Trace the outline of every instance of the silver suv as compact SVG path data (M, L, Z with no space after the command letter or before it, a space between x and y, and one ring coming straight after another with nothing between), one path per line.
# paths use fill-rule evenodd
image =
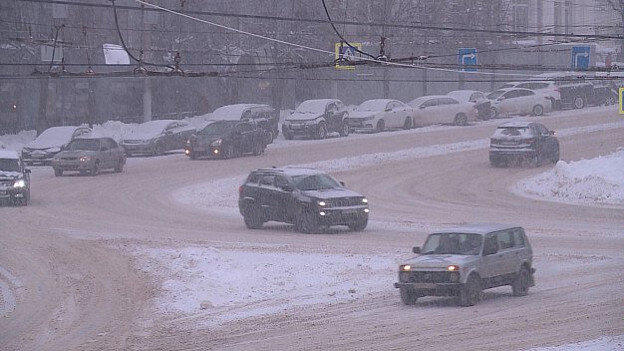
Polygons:
M535 285L533 274L535 270L532 266L532 249L523 228L505 225L491 224L480 224L459 227L433 233L429 235L423 247L414 247L413 252L420 255L399 266L399 282L395 284L395 288L399 288L402 302L407 305L414 305L419 297L430 296L457 296L460 306L471 306L480 301L482 290L505 285L511 285L514 297L528 295L528 288Z

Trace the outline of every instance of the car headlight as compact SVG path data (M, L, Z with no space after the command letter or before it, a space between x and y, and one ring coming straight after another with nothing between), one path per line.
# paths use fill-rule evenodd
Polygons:
M328 204L324 201L319 201L317 202L319 206L323 207L327 205Z
M411 271L412 268L411 265L407 264L403 265L400 266L400 271Z
M20 179L16 181L15 182L13 185L14 188L22 188L26 186L25 180L24 179Z
M91 159L91 157L89 156L83 156L79 158L80 162L89 162Z
M460 267L457 265L449 265L447 268L447 270L452 272L459 271Z
M368 204L368 199L366 198L364 198L361 200L363 202L361 203Z
M216 147L221 146L222 142L222 139L219 139L215 140L215 141L211 143L211 147L212 146Z

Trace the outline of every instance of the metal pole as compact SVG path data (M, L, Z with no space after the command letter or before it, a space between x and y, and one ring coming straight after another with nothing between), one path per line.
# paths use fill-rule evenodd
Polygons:
M383 70L383 94L384 98L389 98L390 92L389 72L387 66ZM387 23L389 15L389 8L390 4L389 0L384 0L383 23ZM384 25L382 28L382 34L383 38L387 38L387 27Z
M150 78L146 76L143 79L143 122L147 122L152 120L152 92ZM148 26L145 20L145 8L142 4L141 19L141 27L143 30L141 33L141 45L145 53L144 57L147 56L147 51L145 49L151 41L151 31L148 31Z

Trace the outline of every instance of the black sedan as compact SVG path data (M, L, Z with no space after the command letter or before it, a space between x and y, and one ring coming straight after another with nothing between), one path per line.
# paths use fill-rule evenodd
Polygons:
M539 123L517 122L511 122L499 126L491 138L490 143L489 157L491 165L496 167L501 166L506 166L513 161L527 161L534 166L538 166L544 161L555 163L559 161L560 151L559 146L559 142L555 135L554 131L550 131L543 125Z
M127 156L134 156L145 155L154 156L161 155L170 150L179 150L184 148L186 142L190 136L196 132L195 128L184 121L166 120L155 120L138 125L126 135L120 144L125 150Z
M270 139L269 132L260 127L255 122L223 120L218 120L209 124L198 133L192 136L187 142L184 153L192 159L195 159L203 156L207 157L227 159L246 154L252 154L256 156L262 154L266 148L268 139Z

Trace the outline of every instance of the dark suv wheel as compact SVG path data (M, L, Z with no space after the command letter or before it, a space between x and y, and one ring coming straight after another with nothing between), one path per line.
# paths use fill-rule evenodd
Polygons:
M314 233L318 233L320 228L318 220L314 214L310 209L303 207L299 212L297 216L295 225L298 231L309 234Z

